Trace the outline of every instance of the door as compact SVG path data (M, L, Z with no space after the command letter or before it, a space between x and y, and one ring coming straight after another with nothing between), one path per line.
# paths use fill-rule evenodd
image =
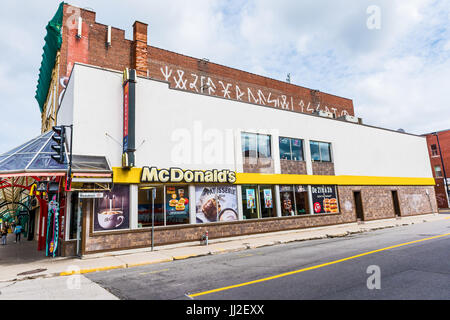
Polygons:
M398 195L397 191L392 191L393 204L394 208L395 215L396 217L400 217L401 215L399 202Z
M362 203L361 192L359 191L355 191L354 193L353 191L354 197L355 206L356 212L357 220L364 221L364 216Z

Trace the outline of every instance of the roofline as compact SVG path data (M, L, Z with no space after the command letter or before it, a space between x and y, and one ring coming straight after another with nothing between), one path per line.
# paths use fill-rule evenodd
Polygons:
M428 133L422 134L422 136L426 136L435 134L436 133L440 133L450 131L450 129L443 129L445 130L435 131Z

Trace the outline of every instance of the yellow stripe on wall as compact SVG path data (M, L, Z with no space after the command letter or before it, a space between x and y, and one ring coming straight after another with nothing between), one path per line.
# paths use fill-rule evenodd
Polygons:
M351 176L347 175L333 176L309 175L279 174L242 173L236 173L237 180L235 184L267 184L272 185L295 184L299 185L303 184L320 185L349 185L362 186L366 185L375 186L379 185L406 186L434 186L435 182L434 178L416 178L394 177L362 176ZM113 167L113 182L121 184L139 184L141 176L142 168L125 169L118 167Z

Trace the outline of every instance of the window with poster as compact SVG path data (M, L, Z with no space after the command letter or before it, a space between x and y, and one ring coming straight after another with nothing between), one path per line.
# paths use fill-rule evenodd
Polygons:
M129 185L124 185L116 184L111 191L104 193L104 197L95 199L94 204L94 232L99 231L110 231L128 229L130 228L129 219L129 201L130 189Z
M195 188L196 198L196 223L220 222L233 221L238 221L237 194L237 190L236 186L229 186L223 185L221 186L198 186Z
M161 226L183 224L189 224L189 199L188 186L162 186L140 185L138 193L138 228L152 227L152 211L154 215L154 226ZM153 188L155 191L155 199L152 199Z
M308 195L307 186L301 185L280 185L281 212L282 216L293 216L300 215L309 214Z
M314 213L318 214L321 213L339 213L339 207L337 195L337 191L336 186L328 185L312 185L311 188L312 200Z
M274 203L274 187L270 185L242 185L242 191L243 219L254 219L263 218L276 217L277 215Z

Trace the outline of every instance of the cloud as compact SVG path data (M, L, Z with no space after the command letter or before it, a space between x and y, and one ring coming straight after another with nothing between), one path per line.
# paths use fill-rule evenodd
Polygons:
M367 123L395 129L400 128L416 133L447 129L450 117L448 91L450 75L450 2L441 0L383 0L339 1L329 0L307 1L236 0L228 1L211 0L181 1L139 1L73 0L71 4L82 8L90 7L97 12L97 22L125 29L127 38L132 38L132 24L137 20L149 23L149 43L158 47L259 74L284 81L289 72L293 83L353 99L356 112ZM54 14L60 1L5 1L0 12L0 29L7 30L0 39L0 95L2 99L0 106L4 129L0 134L0 153L40 134L40 116L38 106L34 98L45 35L45 26ZM380 9L380 29L368 29L367 21L371 15L367 10L370 5Z

